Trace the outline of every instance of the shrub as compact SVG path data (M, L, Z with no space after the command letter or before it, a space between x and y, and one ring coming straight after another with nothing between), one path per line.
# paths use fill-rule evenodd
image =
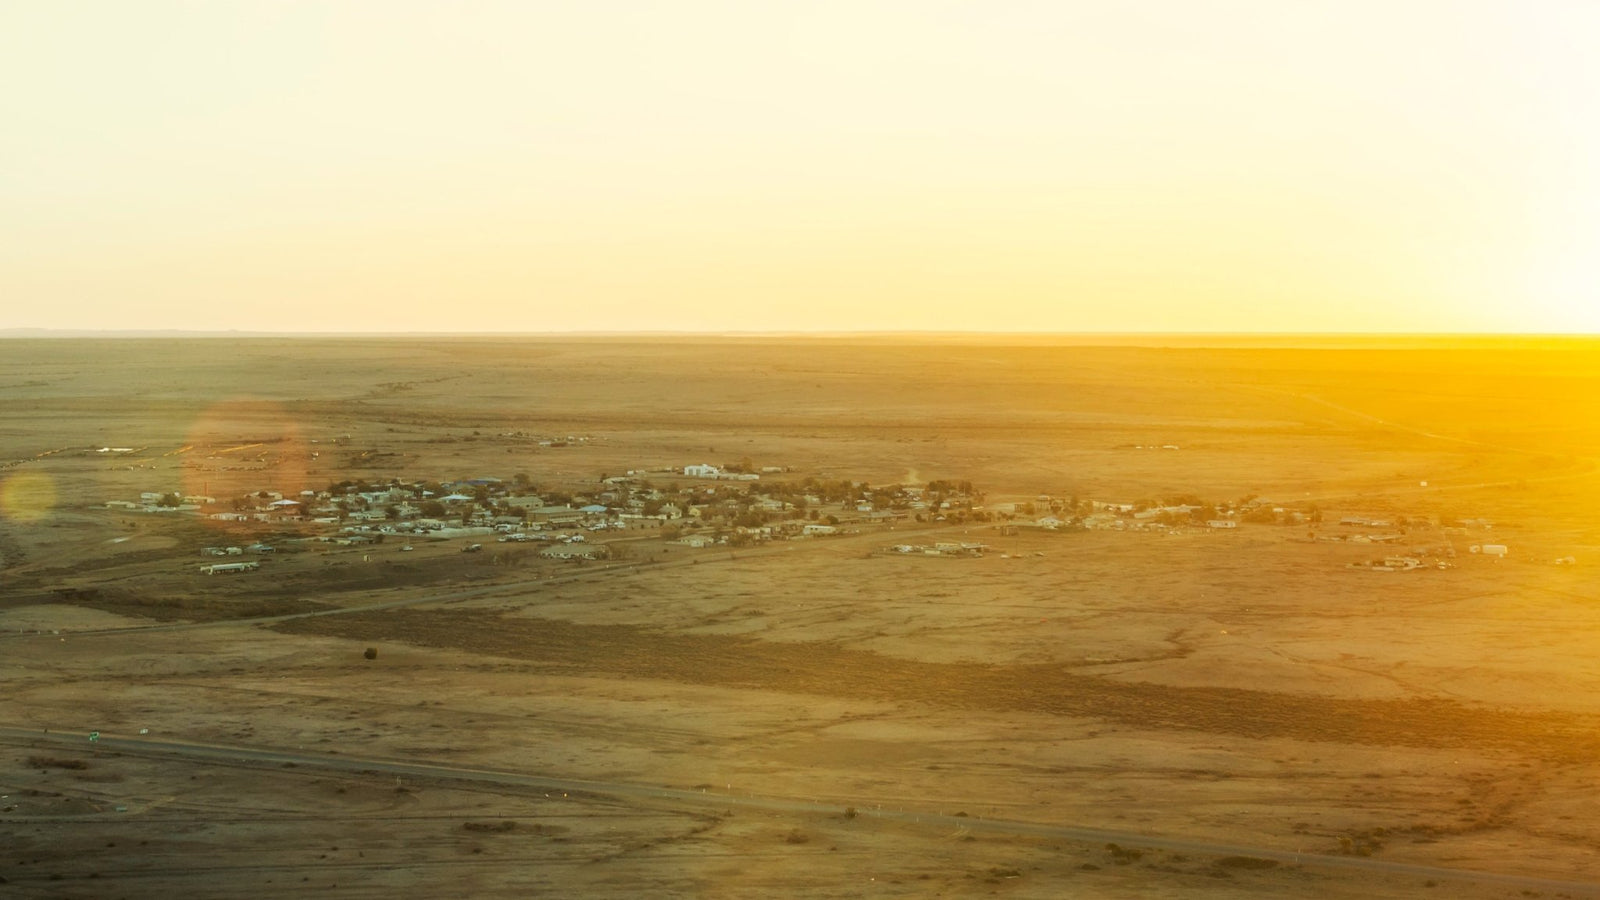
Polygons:
M53 768L67 770L84 770L90 767L85 760L76 759L36 756L30 756L27 760L29 767L43 769Z

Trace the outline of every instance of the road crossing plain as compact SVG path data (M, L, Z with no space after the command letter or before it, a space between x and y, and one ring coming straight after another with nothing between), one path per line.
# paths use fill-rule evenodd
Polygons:
M1583 896L1600 865L1600 669L1592 662L1600 625L1600 492L1591 455L1600 425L1600 348L1585 341L990 339L633 339L8 341L0 369L0 478L13 487L0 531L0 726L0 876L17 896L323 895L990 896ZM970 479L993 505L1066 497L1125 502L1187 494L1218 501L1254 495L1323 512L1318 528L1245 523L1233 530L999 532L992 522L931 522L754 548L685 548L642 533L626 556L592 565L458 551L458 541L290 552L243 576L199 576L199 548L236 535L188 516L107 510L104 502L150 490L295 477L316 487L348 477L445 479L518 474L569 490L630 469L747 459L806 475L882 483ZM1458 548L1452 568L1403 572L1351 567L1387 549L1313 538L1362 532L1343 518L1408 519L1405 544ZM343 756L626 787L552 797L531 787L328 768L311 759ZM301 462L196 469L180 446L256 438L307 448ZM303 765L138 754L118 743L144 740L308 755ZM910 536L984 541L991 551L971 560L884 554ZM995 823L1100 829L1108 840L985 829ZM515 433L585 437L561 448L502 435ZM637 793L637 786L704 794L706 802ZM1504 560L1466 552L1491 541L1513 548ZM114 458L85 448L148 448Z

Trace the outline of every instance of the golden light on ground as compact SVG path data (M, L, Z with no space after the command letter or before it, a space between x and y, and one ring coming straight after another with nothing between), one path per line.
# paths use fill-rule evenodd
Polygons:
M300 500L300 492L312 487L309 471L316 454L302 434L299 424L281 404L257 398L236 397L211 405L196 416L183 442L190 447L183 470L183 493L212 498L224 507L247 494L256 495L250 506L267 505L261 492L274 492L287 499ZM244 524L211 518L213 527L235 530Z
M0 518L14 522L29 524L43 520L53 511L57 502L57 492L54 480L47 474L32 472L20 472L4 478L0 483Z

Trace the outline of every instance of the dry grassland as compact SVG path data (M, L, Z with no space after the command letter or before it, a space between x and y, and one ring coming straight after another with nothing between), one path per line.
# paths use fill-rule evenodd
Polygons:
M1600 893L1600 512L1600 344L1580 341L1050 341L1042 339L530 339L6 341L0 360L0 879L10 896L653 896L1558 897ZM1128 502L1187 495L1321 510L1322 523L1180 530L1000 531L993 522L907 521L835 537L689 549L644 529L596 535L613 558L586 564L541 558L537 546L441 536L352 547L308 540L317 529L105 508L148 491L217 495L322 488L341 479L446 481L493 475L576 494L626 470L741 461L790 469L763 479L840 478L883 484L969 479L991 507L1049 497ZM255 573L200 575L202 546L275 543ZM884 553L889 544L982 541L978 559ZM1421 549L1450 567L1385 572L1354 563ZM1350 517L1408 522L1397 545L1324 540L1400 528L1339 524ZM1492 542L1511 548L1504 560L1466 551Z

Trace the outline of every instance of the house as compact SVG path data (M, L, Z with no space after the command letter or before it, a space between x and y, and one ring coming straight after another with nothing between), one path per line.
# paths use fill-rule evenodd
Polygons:
M836 526L824 524L808 523L803 528L803 534L809 536L823 536L836 534L838 530Z
M1232 520L1220 519L1211 519L1206 521L1206 527L1216 529L1233 529L1237 527L1237 522Z
M717 478L721 474L720 470L717 466L706 464L686 465L683 470L683 474L688 477L705 478Z
M674 542L674 543L695 548L701 548L712 545L716 543L716 538L710 535L700 534L691 534L683 537Z
M536 523L563 524L570 524L579 522L585 516L580 510L565 506L545 506L529 511L529 518Z

